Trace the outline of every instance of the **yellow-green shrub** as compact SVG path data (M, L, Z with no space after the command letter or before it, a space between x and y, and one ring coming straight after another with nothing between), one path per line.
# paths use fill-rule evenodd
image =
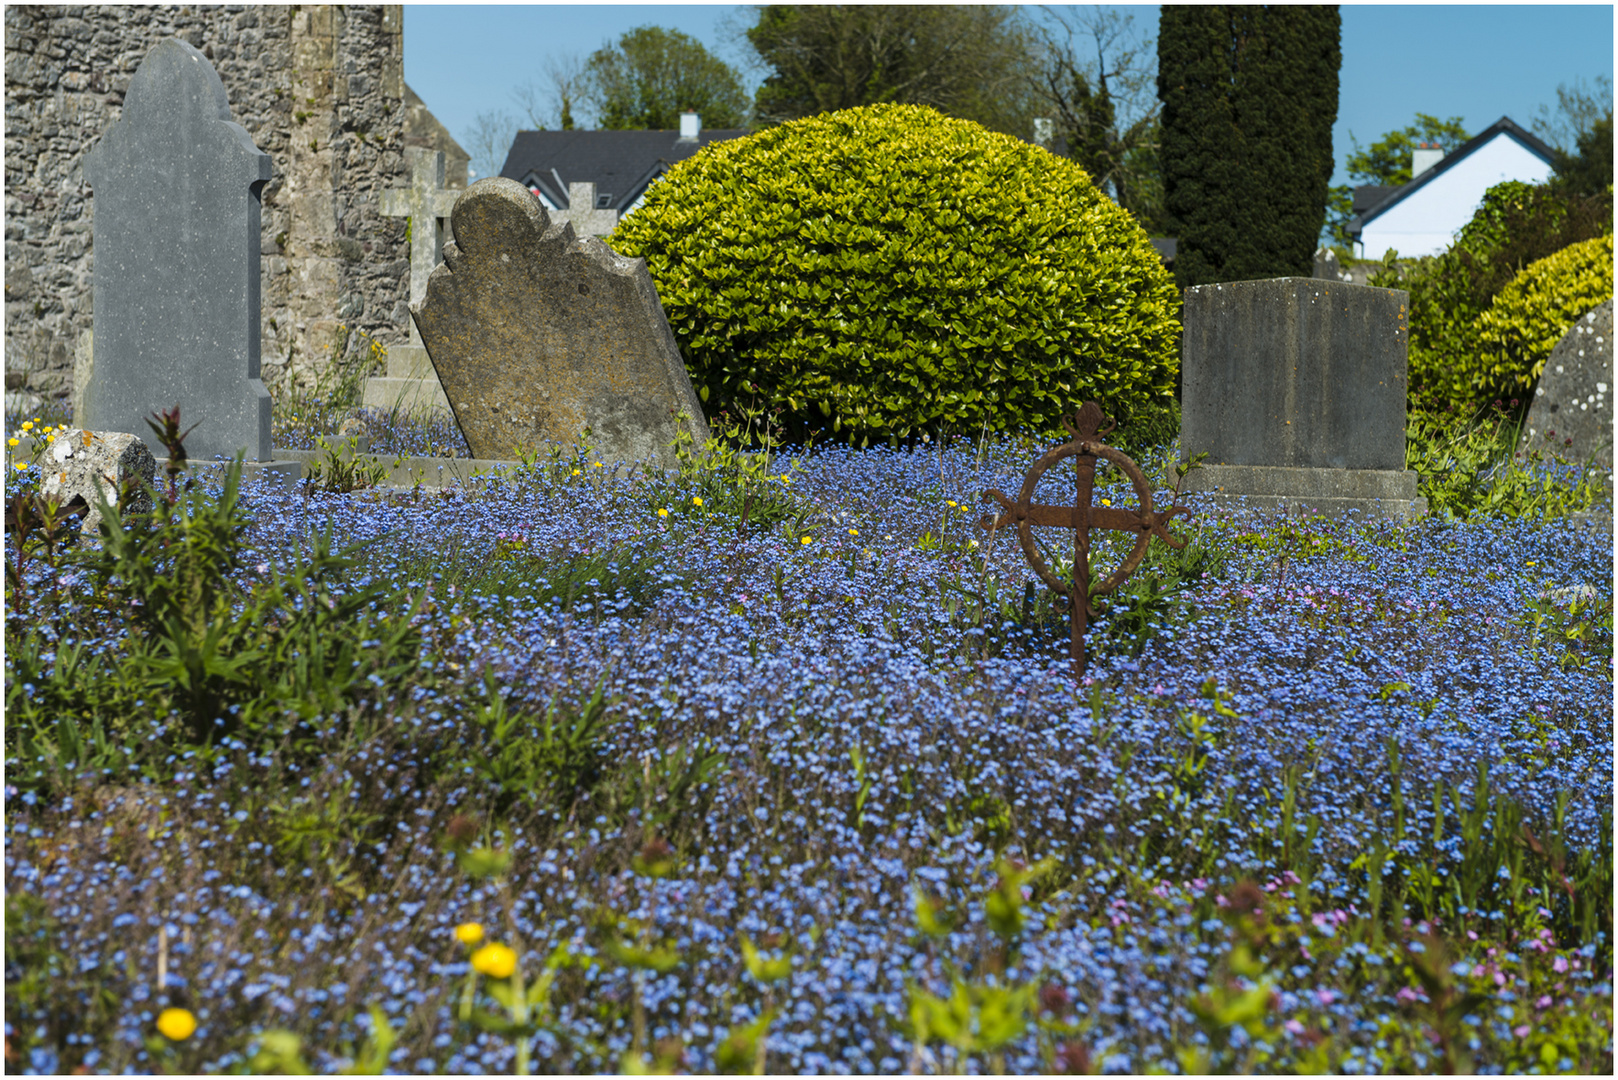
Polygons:
M1147 415L1171 401L1177 374L1178 294L1142 228L1092 185L1082 168L1029 144L919 106L878 105L810 117L709 147L671 170L609 238L617 252L645 257L674 333L710 417L738 404L781 408L789 436L824 427L855 443L952 427L958 430L1054 429L1058 416L1093 398L1122 421Z
M1520 393L1532 387L1555 345L1582 315L1613 296L1613 238L1610 234L1573 245L1529 265L1497 294L1492 304L1477 320L1477 362L1483 386L1496 388L1502 393Z

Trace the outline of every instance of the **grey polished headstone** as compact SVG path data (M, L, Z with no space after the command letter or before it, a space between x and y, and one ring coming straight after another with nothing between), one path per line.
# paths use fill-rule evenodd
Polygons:
M1194 287L1186 291L1183 316L1181 460L1206 451L1206 466L1188 475L1184 490L1247 498L1262 506L1308 505L1333 512L1354 510L1366 515L1406 517L1425 512L1425 501L1417 497L1416 474L1404 468L1407 393L1407 293L1309 278L1281 278Z
M84 160L84 174L94 191L94 366L85 394L87 410L98 428L148 434L147 417L179 404L183 427L197 426L185 442L189 455L197 460L244 451L248 462L269 459L271 399L260 379L260 245L261 189L271 176L271 160L231 118L226 91L202 52L179 39L168 39L149 51L130 82L121 119L109 128Z
M1542 437L1552 450L1579 463L1593 458L1604 468L1613 468L1613 302L1611 298L1579 319L1552 350L1537 383L1523 433L1524 446L1534 446Z
M700 447L710 432L644 261L619 256L597 238L578 239L567 221L552 221L539 200L517 181L492 177L473 184L457 200L452 213L453 241L444 248L444 264L432 273L424 300L411 310L458 425L475 457L511 459L520 445L577 442L588 428L596 456L614 462L652 461L672 466L677 413L688 415L686 429Z

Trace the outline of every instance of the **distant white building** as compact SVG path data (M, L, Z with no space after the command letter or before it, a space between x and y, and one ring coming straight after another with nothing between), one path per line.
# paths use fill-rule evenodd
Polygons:
M1488 189L1509 179L1538 185L1552 177L1553 149L1509 119L1504 117L1446 157L1427 147L1414 151L1413 181L1399 187L1361 186L1354 190L1354 216L1349 225L1358 258L1380 259L1390 247L1403 258L1439 254L1449 248L1457 232L1470 221Z

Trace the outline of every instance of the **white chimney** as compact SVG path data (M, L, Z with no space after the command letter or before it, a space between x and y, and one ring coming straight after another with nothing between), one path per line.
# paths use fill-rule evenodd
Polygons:
M701 129L700 115L693 111L686 111L681 113L680 122L680 132L679 137L681 141L695 141L699 138Z
M1412 179L1418 177L1441 161L1446 154L1439 144L1428 144L1422 143L1413 151L1412 170Z

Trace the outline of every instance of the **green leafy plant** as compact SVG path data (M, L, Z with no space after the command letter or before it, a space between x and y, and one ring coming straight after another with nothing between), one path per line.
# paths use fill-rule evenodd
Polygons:
M358 437L350 436L335 445L323 435L317 438L317 447L325 453L325 459L315 462L310 476L304 480L306 491L344 493L374 487L386 479L389 470L381 463L360 454Z
M645 258L696 386L710 415L753 401L780 413L786 436L796 442L822 428L856 444L943 431L1039 427L1077 400L1097 398L1124 421L1172 396L1176 373L1178 294L1142 228L1095 188L1081 168L1029 144L919 106L873 105L792 121L745 138L716 143L674 167L610 238L616 251Z
M1554 447L1531 446L1518 450L1519 425L1513 421L1503 401L1470 421L1458 423L1452 417L1413 409L1407 418L1406 467L1417 473L1419 490L1428 500L1431 514L1460 521L1493 516L1551 519L1590 509L1603 495L1606 483L1600 470L1587 467L1579 469L1559 457Z

